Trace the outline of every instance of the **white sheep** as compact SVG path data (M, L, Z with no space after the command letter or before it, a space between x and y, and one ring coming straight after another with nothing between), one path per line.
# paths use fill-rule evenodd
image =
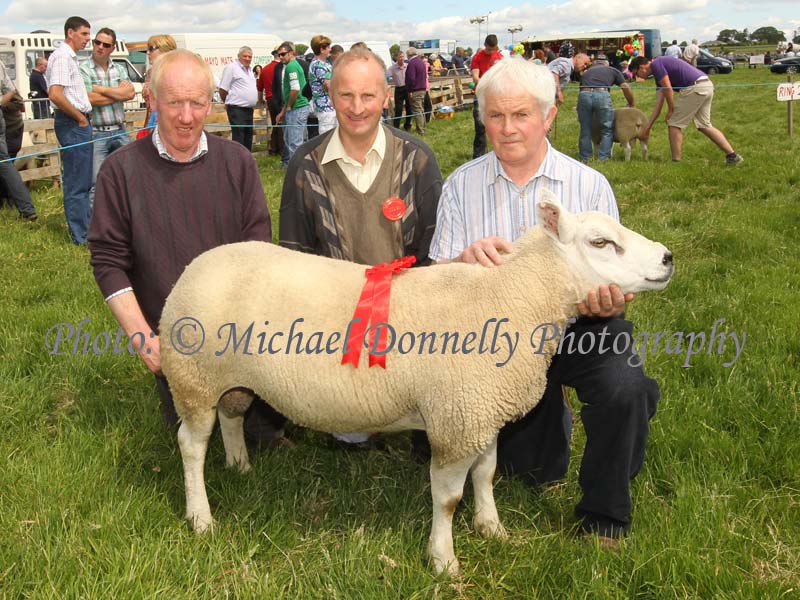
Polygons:
M641 146L643 159L647 160L648 148L647 141L640 138L641 133L645 128L648 122L646 115L640 110L634 107L625 107L614 110L614 141L623 145L625 156L625 161L630 161L632 148L636 141L639 140ZM593 118L592 127L592 140L595 146L599 145L601 137L599 124L597 120Z
M428 549L436 572L457 573L460 567L453 551L452 516L462 495L467 473L471 471L475 498L474 527L484 536L505 537L493 497L497 434L504 424L529 412L542 396L555 340L548 342L545 353L536 354L528 340L536 326L553 322L559 326L577 313L576 303L603 283L616 282L625 293L664 288L673 272L672 255L663 245L649 241L600 213L571 214L551 201L536 205L540 224L520 238L502 266L492 269L457 263L408 270L393 277L389 321L396 332L460 332L459 344L445 352L389 352L386 368L368 368L366 355L358 368L342 364L341 340L335 348L329 334L346 331L365 281L364 266L287 250L268 243L250 242L222 246L204 253L188 266L166 301L161 321L161 360L182 422L178 434L185 472L186 516L199 533L213 525L202 473L207 445L218 412L228 465L250 469L242 430L243 414L255 392L295 423L323 431L375 432L425 429L433 451L430 471L434 515ZM505 318L506 338L497 338L500 354L478 353L478 339L468 346L468 332L481 332L481 325ZM502 368L498 366L514 343L513 330L521 345ZM233 323L237 328L237 352L230 346ZM247 349L244 330L253 322Z

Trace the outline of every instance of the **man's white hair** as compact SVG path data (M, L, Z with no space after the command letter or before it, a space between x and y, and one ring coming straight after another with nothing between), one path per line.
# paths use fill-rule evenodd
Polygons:
M537 104L545 119L555 103L556 88L553 76L545 66L538 65L519 56L502 59L489 69L480 79L476 89L476 94L478 101L481 120L485 122L485 108L488 96L498 96L522 93L529 94Z

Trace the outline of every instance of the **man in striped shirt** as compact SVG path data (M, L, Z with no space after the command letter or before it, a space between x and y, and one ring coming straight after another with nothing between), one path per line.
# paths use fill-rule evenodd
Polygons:
M130 141L125 126L124 102L133 99L135 92L126 70L118 67L110 58L116 43L116 34L111 28L103 28L98 31L93 42L92 56L79 67L92 107L91 117L93 145L93 166L92 187L90 193L90 205L93 206L97 173L107 156Z
M60 146L67 149L62 151L64 210L72 241L76 244L85 244L91 215L90 192L92 185L93 156L92 143L92 128L89 120L92 108L78 64L77 53L87 45L91 36L89 22L77 15L67 18L64 27L66 40L49 57L46 74L49 97L54 109L54 128Z
M477 263L489 268L503 263L502 253L512 251L511 243L536 222L535 204L539 189L550 189L570 212L599 211L619 220L618 208L608 181L599 173L553 149L545 136L557 113L555 81L546 68L515 57L501 61L483 76L477 90L480 115L495 150L455 170L443 185L430 257L435 261ZM587 440L579 477L583 496L576 509L583 530L601 537L603 542L613 545L629 526L631 510L630 481L642 466L649 424L659 397L658 383L644 375L642 368L628 365L631 353L600 352L599 347L589 354L563 351L555 356L548 373L548 384L544 397L532 412L501 430L498 443L498 464L502 470L521 476L533 486L563 478L568 466L572 420L561 393L562 384L574 387L585 406L581 413ZM585 333L595 336L631 334L633 325L622 317L625 305L633 296L623 294L617 285L602 286L579 304L581 317L566 330L577 340Z

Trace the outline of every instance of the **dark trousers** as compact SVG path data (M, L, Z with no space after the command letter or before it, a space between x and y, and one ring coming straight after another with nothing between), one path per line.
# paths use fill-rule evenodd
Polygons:
M475 99L473 105L473 118L475 131L473 145L473 159L481 156L485 154L487 149L486 142L485 128L480 118L477 99Z
M244 424L245 437L250 443L260 448L265 448L281 434L287 419L272 408L257 396L245 413ZM162 414L166 423L169 427L176 427L178 423L178 416L175 410L173 399L166 378L159 376L155 376L157 390L159 394Z
M226 105L226 110L231 127L232 139L242 145L250 151L252 151L253 130L253 108L242 107L231 105Z
M411 127L411 120L410 116L412 112L410 98L405 86L396 86L394 94L394 104L395 108L394 115L393 126L399 129L401 126L401 118L405 109L406 117L404 127L405 131L410 131Z
M306 128L307 130L307 139L311 139L319 134L319 122L315 114L311 112L308 117Z
M18 210L23 217L33 216L35 212L28 189L25 185L13 162L10 161L0 164L0 206L7 202ZM21 146L23 134L23 128L9 134L5 129L5 122L0 111L0 160L3 160L16 157Z
M660 394L657 382L646 376L641 366L633 367L626 364L633 351L617 354L611 351L600 354L598 350L603 328L608 332L606 347L610 347L614 337L625 332L632 337L633 324L623 318L599 319L580 319L566 331L574 333L573 353L566 352L568 346L566 341L561 353L555 356L548 372L546 393L536 408L519 421L506 425L499 434L498 466L502 471L520 476L533 486L563 478L569 462L569 428L565 424L565 406L561 389L562 384L573 387L583 405L580 414L586 433L586 443L578 480L584 495L575 509L585 528L608 535L629 525L632 508L629 483L642 467L649 430L649 421L655 413ZM593 335L597 342L594 349L586 355L577 352L578 341L582 335Z
M432 118L433 110L432 101L430 95L428 91L425 92L423 107L424 105L425 119L426 123L430 122Z
M267 100L267 104L273 128L271 130L269 150L269 155L282 155L284 146L283 134L283 130L275 127L277 115L280 113L281 108L280 104L274 96Z

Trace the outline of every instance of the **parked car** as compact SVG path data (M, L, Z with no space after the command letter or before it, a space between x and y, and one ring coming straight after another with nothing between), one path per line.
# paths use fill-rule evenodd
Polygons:
M731 61L725 58L715 56L705 49L701 47L697 60L697 68L707 74L728 74L732 72L734 65Z
M790 57L786 56L771 62L770 71L777 74L790 73L800 73L800 56L796 56Z

